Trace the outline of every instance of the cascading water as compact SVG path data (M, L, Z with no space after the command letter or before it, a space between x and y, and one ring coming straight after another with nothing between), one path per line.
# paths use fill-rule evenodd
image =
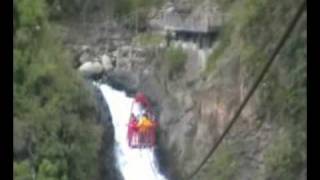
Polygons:
M98 84L94 84L99 87L103 95L109 106L115 131L115 150L116 154L117 164L122 175L125 180L167 180L159 171L155 157L153 149L132 149L128 146L127 137L127 131L128 123L130 115L131 105L133 101L133 98L127 97L125 92L118 91L105 84Z

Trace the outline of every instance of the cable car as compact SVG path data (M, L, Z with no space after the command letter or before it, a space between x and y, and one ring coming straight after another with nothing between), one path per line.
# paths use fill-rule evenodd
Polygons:
M157 121L156 123L154 114L152 112L150 104L147 98L145 97L143 93L139 92L136 95L131 107L131 113L129 121L127 134L128 142L129 147L134 148L151 148L155 146Z

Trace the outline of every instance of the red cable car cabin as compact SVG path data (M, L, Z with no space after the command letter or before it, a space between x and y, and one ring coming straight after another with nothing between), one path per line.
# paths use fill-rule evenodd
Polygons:
M128 139L128 143L129 147L134 148L149 148L154 147L156 138L156 122L154 118L153 119L154 116L151 110L149 101L147 99L143 94L144 93L137 93L134 101L131 108L131 113L129 122L127 135ZM144 111L145 109L146 113L148 121L148 127L145 127L138 123L139 121L135 115L134 115L132 107L133 107L134 103L138 103L142 105Z

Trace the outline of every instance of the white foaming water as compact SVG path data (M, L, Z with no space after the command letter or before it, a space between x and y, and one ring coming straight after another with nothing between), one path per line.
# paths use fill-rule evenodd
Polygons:
M125 92L119 91L113 89L109 86L105 84L99 84L93 83L100 88L104 97L108 104L112 118L114 128L115 132L115 148L116 156L118 167L123 176L124 180L167 180L159 171L155 157L153 149L132 149L128 146L127 137L127 131L128 123L130 115L131 105L133 101L133 98L127 97Z

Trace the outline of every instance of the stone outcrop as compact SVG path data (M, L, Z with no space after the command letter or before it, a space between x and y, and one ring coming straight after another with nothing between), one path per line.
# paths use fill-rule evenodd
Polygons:
M103 66L98 62L87 62L83 63L79 68L79 71L85 76L89 77L100 74L103 72Z

